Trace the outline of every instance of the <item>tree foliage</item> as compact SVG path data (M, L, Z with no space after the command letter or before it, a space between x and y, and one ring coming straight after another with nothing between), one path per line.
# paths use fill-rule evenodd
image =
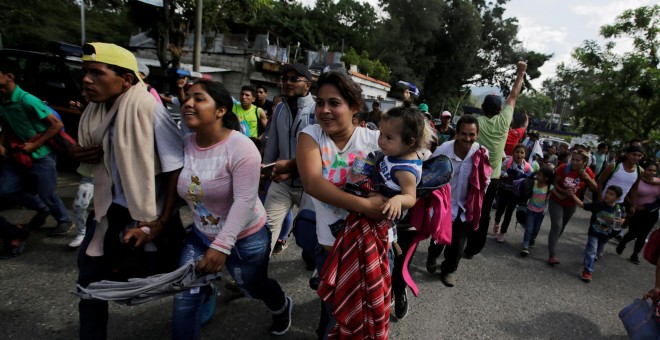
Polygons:
M459 95L464 86L473 85L499 85L506 94L514 78L515 64L518 60L528 60L528 76L532 79L541 75L538 69L551 56L524 50L516 37L518 31L517 20L513 18L504 19L504 5L508 0L487 1L479 0L454 0L450 1L436 0L422 0L413 2L405 0L382 0L381 4L389 14L389 19L384 21L372 43L370 52L392 68L392 79L402 79L423 85L425 100L431 103L444 102L446 98Z
M126 2L129 8L129 19L141 28L149 31L152 38L156 41L158 58L163 68L169 64L177 66L182 55L184 46L190 32L194 30L195 24L196 0L164 0L164 7L156 7L134 0ZM250 1L228 0L203 0L202 23L203 33L213 32L220 33L229 31L228 23L247 22L257 17L259 12L272 6L272 0L256 0Z
M634 36L634 50L628 53L616 54L615 43L611 40L602 46L593 41L587 41L573 52L574 65L560 65L557 71L557 79L547 83L557 85L553 91L568 99L574 107L574 114L582 131L600 135L602 139L617 140L626 140L632 138L645 138L658 132L660 123L660 73L658 62L658 45L660 41L657 34L660 15L660 4L626 11L618 17L614 25L602 26L601 33L606 38L622 36Z
M298 2L280 1L274 2L271 9L262 13L253 23L255 28L267 29L275 34L282 44L301 45L302 48L320 50L322 46L328 46L330 51L346 51L351 47L358 49L364 49L365 44L371 39L371 35L379 20L373 7L367 3L361 3L355 0L317 0L313 8L306 7Z
M58 41L73 44L80 44L81 36L81 22L79 2L74 0L54 0L48 1L26 0L19 1L11 0L0 0L0 33L2 34L4 46L8 47L40 51L44 50L48 41ZM102 41L126 45L134 27L128 23L123 7L123 3L119 1L105 1L99 0L94 2L92 7L88 2L86 8L86 41Z
M525 112L532 116L543 119L546 113L552 112L553 107L553 103L552 99L548 96L542 93L538 92L532 92L520 95L516 102L516 110L521 112Z
M351 65L357 65L361 73L362 73L386 82L389 80L390 72L388 67L384 65L378 60L371 60L367 51L363 51L359 56L352 47L343 55L341 60L345 63L346 68L349 69Z

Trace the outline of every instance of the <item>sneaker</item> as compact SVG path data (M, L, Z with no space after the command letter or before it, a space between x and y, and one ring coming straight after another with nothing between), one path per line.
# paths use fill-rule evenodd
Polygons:
M560 261L558 257L550 257L548 261L549 264L551 265L555 265L560 264Z
M454 287L456 283L456 280L453 274L454 273L441 273L440 277L442 282L448 287Z
M581 279L585 282L591 282L592 278L592 274L589 272L585 270L584 269L581 275Z
M202 304L201 309L201 326L204 326L210 322L215 314L217 302L217 299L220 293L217 287L211 282L212 291L207 301Z
M426 269L428 273L433 274L436 272L437 268L437 258L433 257L430 255L428 255L427 258L426 265Z
M528 249L529 248L523 248L521 251L521 256L524 257L528 256L530 253Z
M66 235L72 230L73 226L74 225L70 222L59 222L56 227L49 232L49 236L62 236Z
M640 261L638 255L639 254L633 253L630 258L630 260L633 264L638 265L640 264Z
M493 233L494 235L498 235L500 231L500 225L499 223L495 223L493 227Z
M0 255L0 259L10 259L18 256L22 254L25 248L26 243L25 239L21 240L15 239L16 240L11 240L9 244Z
M84 239L85 235L81 235L79 234L69 243L69 247L74 248L75 248L79 247Z
M270 333L273 335L282 335L286 333L289 329L291 325L291 320L292 306L293 302L291 297L287 296L286 299L286 305L285 310L278 314L273 314L272 318L273 322L270 328Z
M625 245L621 243L619 243L616 248L615 250L618 255L621 255L623 252L625 248Z
M473 259L474 255L470 254L468 254L464 252L462 256L462 258L467 259Z
M287 241L285 240L277 240L276 244L272 252L273 255L279 254L283 252L288 246Z
M529 248L534 248L535 246L535 240L531 240L529 243Z
M44 225L46 220L50 215L50 211L45 211L47 212L37 212L25 226L28 230L36 230L43 226Z
M403 319L408 313L408 308L407 293L405 288L402 294L398 296L395 293L395 299L394 297L395 305L395 316L399 319Z
M496 236L496 241L499 243L503 243L505 239L505 234L501 233L497 233Z

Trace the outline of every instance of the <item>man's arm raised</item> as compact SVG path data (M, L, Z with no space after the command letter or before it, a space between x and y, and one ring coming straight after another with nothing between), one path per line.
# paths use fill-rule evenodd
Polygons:
M521 89L525 72L527 67L526 63L520 60L517 64L516 78L512 87L511 91L506 99L505 104L514 107L518 96L519 96Z

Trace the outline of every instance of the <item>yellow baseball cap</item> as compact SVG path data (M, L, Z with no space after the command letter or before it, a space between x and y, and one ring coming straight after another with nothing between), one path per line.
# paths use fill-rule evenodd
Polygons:
M95 42L83 45L83 52L82 61L89 61L105 63L106 64L118 66L133 71L138 80L143 83L143 82L139 74L137 61L133 53L124 48L114 44Z

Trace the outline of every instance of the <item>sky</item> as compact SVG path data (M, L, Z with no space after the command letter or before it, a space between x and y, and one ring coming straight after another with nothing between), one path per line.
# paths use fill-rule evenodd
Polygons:
M605 40L599 36L600 26L613 23L617 16L627 9L631 9L647 5L660 4L660 0L510 0L505 6L505 17L517 17L519 25L518 37L526 49L554 55L541 69L542 76L532 83L538 89L542 80L553 76L557 65L562 62L570 64L571 54L575 48L581 46L585 40L596 40L602 44ZM618 39L616 51L623 52L632 49L631 39ZM362 2L368 2L378 9L378 0L358 0ZM302 4L313 5L314 0L302 0Z

